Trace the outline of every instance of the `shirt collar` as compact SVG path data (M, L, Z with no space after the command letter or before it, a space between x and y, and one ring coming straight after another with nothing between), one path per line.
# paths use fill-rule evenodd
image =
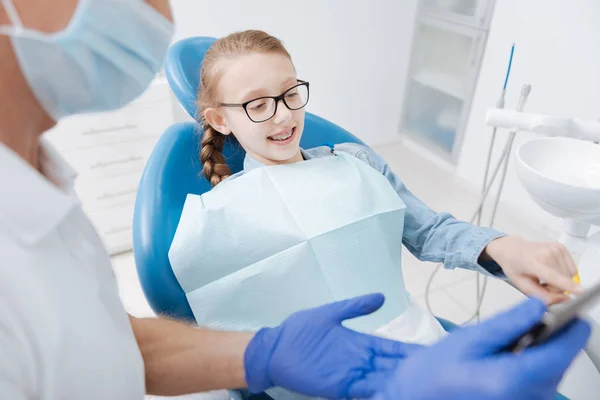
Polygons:
M259 168L264 166L264 164L251 157L247 152L244 161L243 168L244 172L248 172L254 169ZM305 149L300 148L300 151L302 155L304 160L308 160L314 158L311 154L304 150Z
M41 173L35 169L21 157L0 142L0 185L2 185L2 196L0 196L0 227L10 235L28 245L32 245L42 239L58 225L73 207L79 203L74 191L74 180L77 174L69 164L63 159L46 138L42 137L40 141L39 158Z

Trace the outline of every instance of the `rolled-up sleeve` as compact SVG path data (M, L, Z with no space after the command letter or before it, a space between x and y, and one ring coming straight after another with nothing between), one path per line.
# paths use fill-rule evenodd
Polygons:
M406 205L405 222L403 236L403 243L411 253L421 261L443 262L445 268L449 269L460 268L477 271L502 278L506 278L500 267L496 262L490 261L480 262L479 258L485 248L492 240L505 236L505 233L489 228L482 227L458 220L451 214L446 212L435 212L412 193L397 175L393 173L386 161L370 148L364 147L356 156L361 159L383 174Z

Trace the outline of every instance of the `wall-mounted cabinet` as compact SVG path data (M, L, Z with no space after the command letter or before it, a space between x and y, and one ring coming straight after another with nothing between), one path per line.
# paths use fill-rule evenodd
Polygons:
M460 24L483 30L487 30L491 19L491 13L490 11L493 6L493 0L423 0L421 3L421 10L425 13L443 20L449 21L456 24Z
M400 129L404 137L417 141L449 161L454 162L458 154L484 52L493 1L472 0L458 1L422 0L419 9L411 56Z

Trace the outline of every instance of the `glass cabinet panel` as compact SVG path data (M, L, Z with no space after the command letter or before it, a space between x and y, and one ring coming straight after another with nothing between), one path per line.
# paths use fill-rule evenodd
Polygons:
M423 19L416 33L407 88L403 117L403 130L416 139L424 139L450 158L455 154L455 146L461 131L463 118L469 105L477 64L474 60L477 54L483 33L476 29L431 19Z
M445 20L458 22L481 29L489 22L489 8L491 4L489 0L422 0L422 6L426 12Z

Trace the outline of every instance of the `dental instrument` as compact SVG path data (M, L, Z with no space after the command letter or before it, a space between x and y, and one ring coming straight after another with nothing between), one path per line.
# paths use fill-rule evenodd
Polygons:
M493 152L497 135L497 131L498 127L494 126L492 132L491 141L489 146L481 194L479 202L469 222L472 223L476 221L477 225L481 225L481 221L483 210L483 205L495 181L499 171L503 167L502 175L492 210L489 227L493 227L494 222L508 167L509 155L513 145L515 135L517 131L513 129L497 163L491 176L489 174ZM480 320L480 313L481 307L487 286L487 275L483 275L483 283L480 282L481 277L477 273L476 280L476 305L474 314L461 324L468 324L474 319ZM514 54L515 44L512 43L510 57L503 87L496 103L496 109L503 109L505 105L505 96L512 65ZM429 299L432 283L435 276L444 265L439 264L429 278L426 288L425 299L428 310L433 313ZM522 112L531 90L531 85L524 85L522 89L521 94L517 108L518 112Z

